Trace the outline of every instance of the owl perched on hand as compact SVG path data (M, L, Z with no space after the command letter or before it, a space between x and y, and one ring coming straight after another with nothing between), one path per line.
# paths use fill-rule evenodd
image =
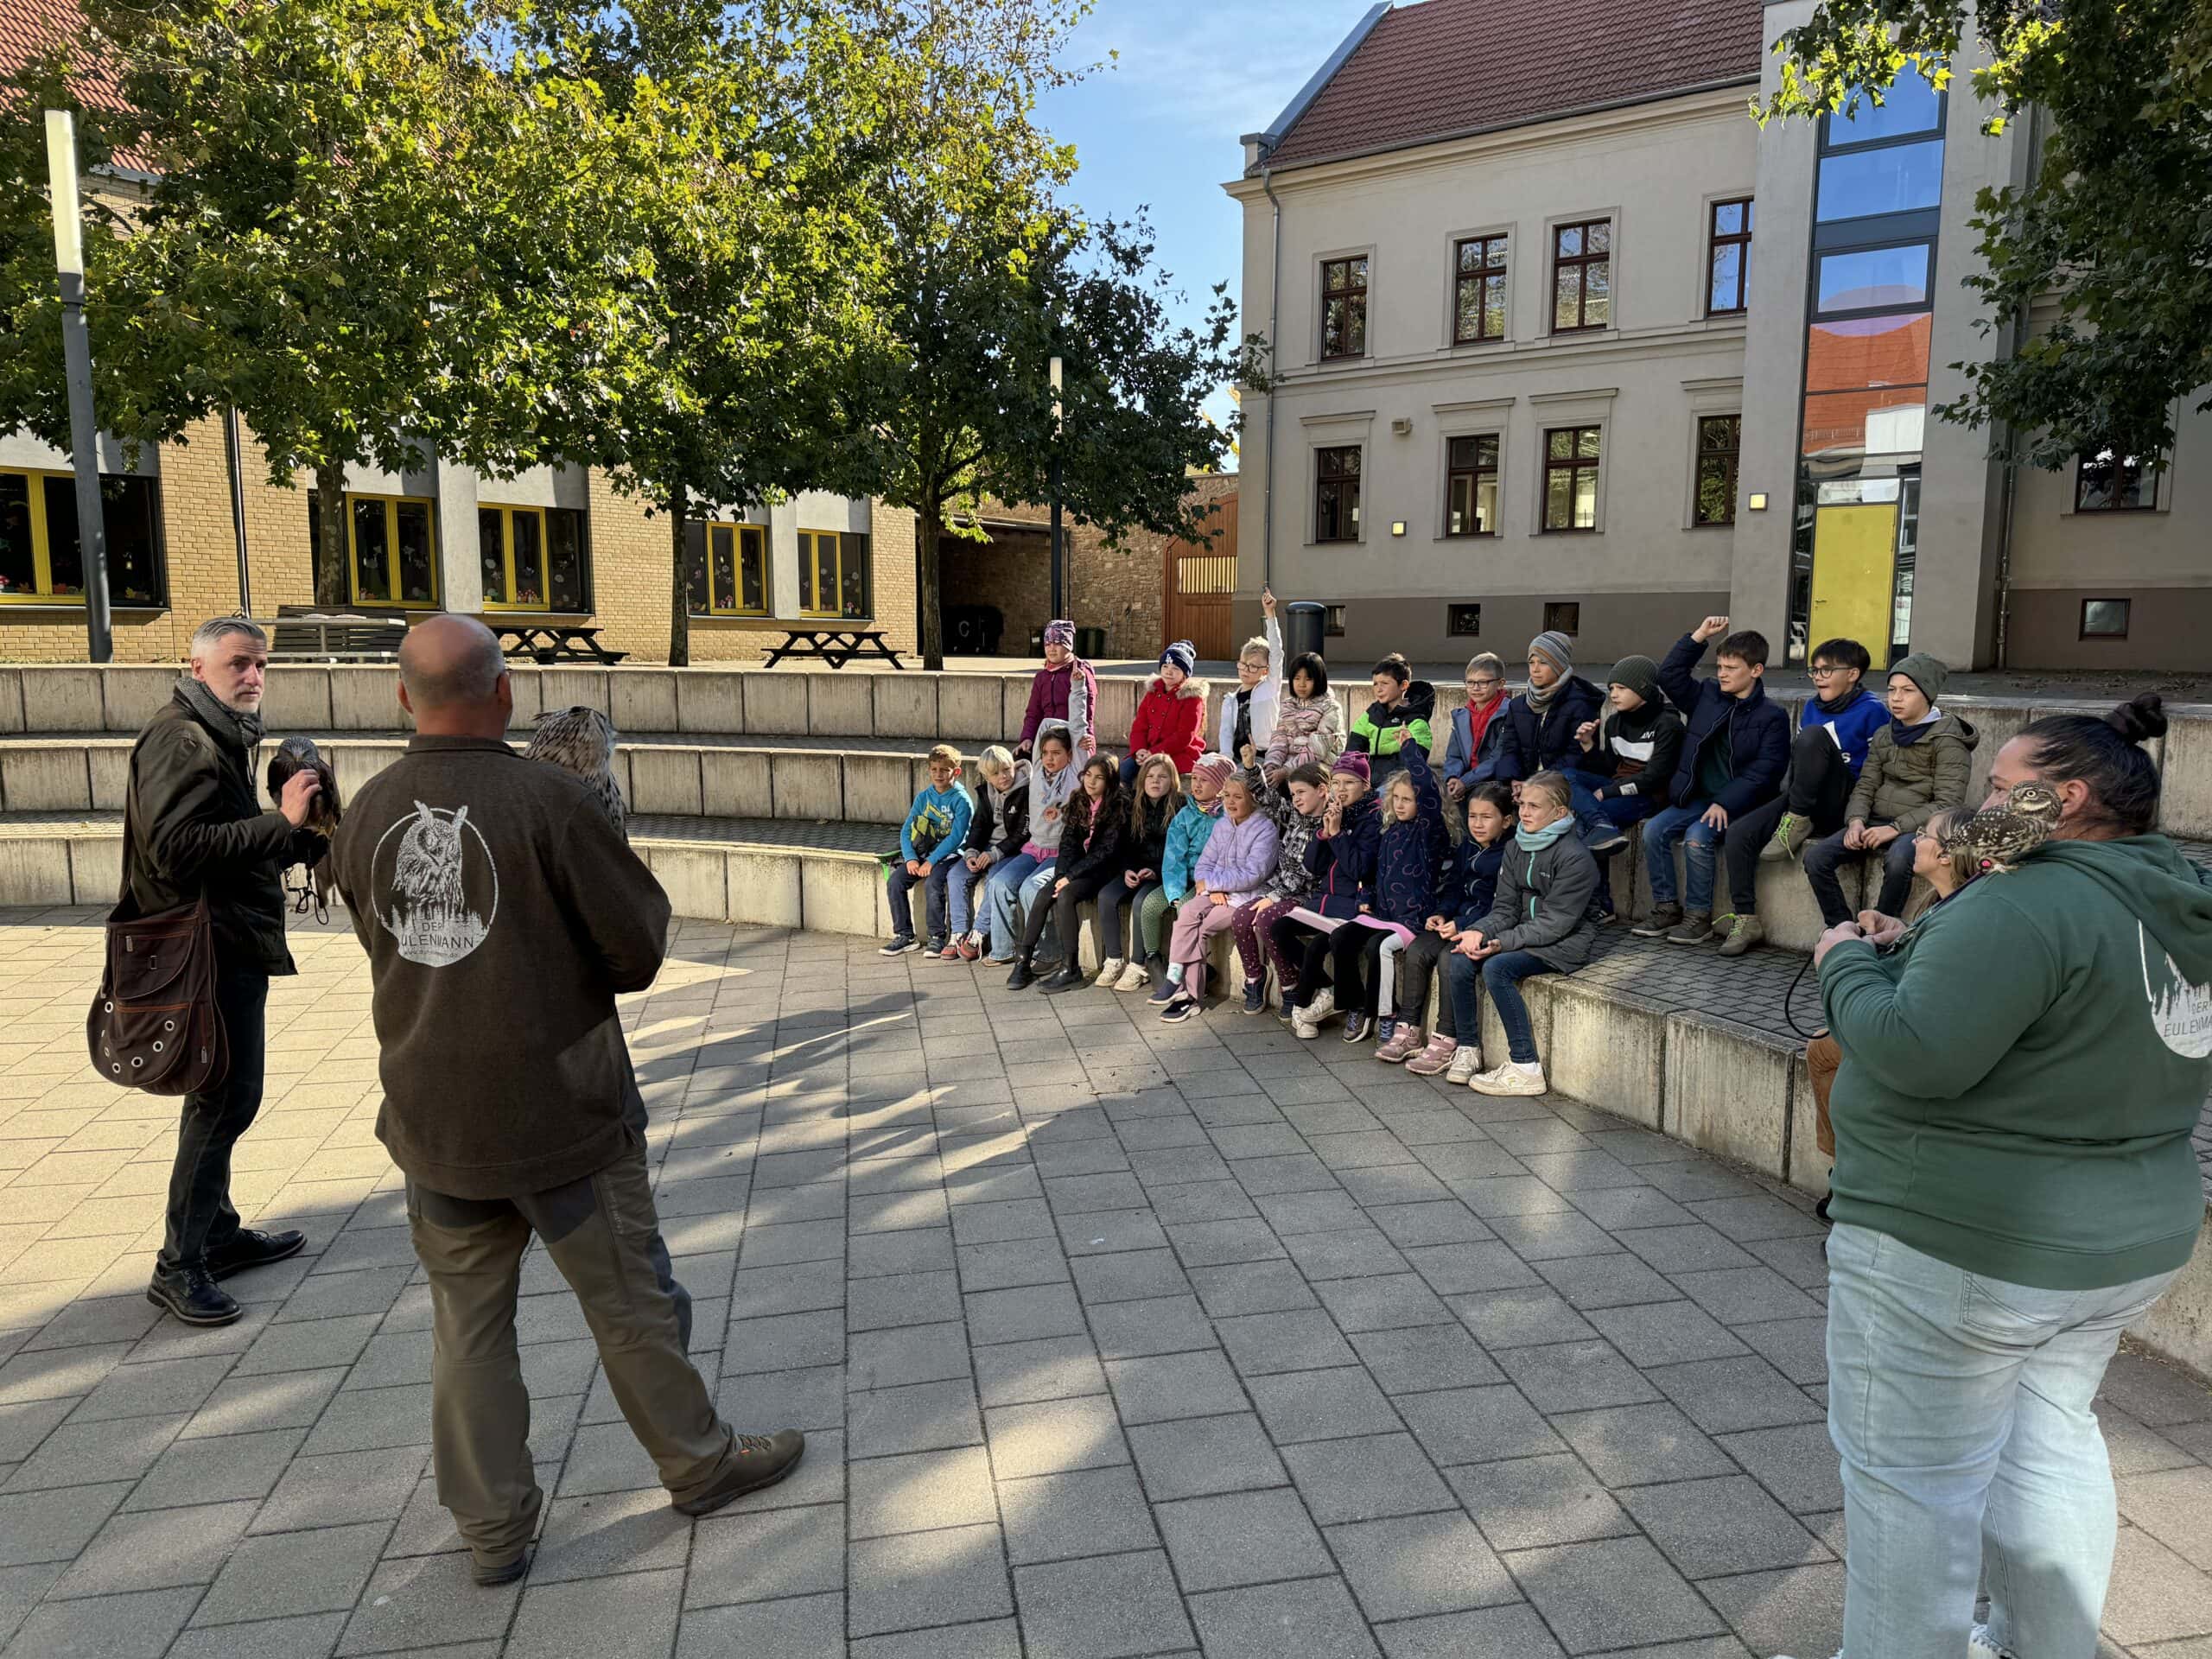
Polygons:
M281 805L283 788L302 769L314 772L320 787L310 805L305 826L327 837L334 833L342 816L342 804L333 768L309 737L296 735L284 739L272 755L266 772L266 787L271 801ZM324 855L308 870L309 887L300 894L302 914L311 897L320 919L327 916L330 894L334 890L334 872L326 842Z
M537 721L534 734L524 752L525 758L543 761L571 772L594 787L618 832L627 840L626 804L613 768L617 746L617 731L609 717L595 709L580 705L543 714Z
M2056 789L2047 783L2032 780L2014 786L1999 806L1984 809L1963 818L1943 841L1946 852L1964 851L1972 856L1983 874L2008 873L2050 837L2059 821L2063 805Z

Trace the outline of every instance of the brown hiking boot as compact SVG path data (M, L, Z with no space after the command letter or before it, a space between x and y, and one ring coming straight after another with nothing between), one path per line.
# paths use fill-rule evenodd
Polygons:
M700 1516L716 1511L742 1495L774 1484L785 1478L800 1461L806 1444L802 1432L786 1428L766 1436L739 1433L728 1468L716 1482L690 1499L671 1500L672 1506L685 1516Z
M1724 934L1718 955L1726 957L1740 957L1765 938L1763 925L1757 914L1738 914L1720 919L1714 931Z

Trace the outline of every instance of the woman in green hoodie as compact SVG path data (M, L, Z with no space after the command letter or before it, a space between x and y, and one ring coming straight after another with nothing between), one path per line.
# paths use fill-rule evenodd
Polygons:
M1831 1100L1837 1141L1829 1260L1829 1429L1841 1460L1849 1543L1844 1652L1854 1659L1958 1659L1960 1654L2082 1659L2094 1652L2117 1529L2109 1460L2090 1406L2123 1329L2152 1306L2190 1255L2206 1204L2190 1139L2212 1082L2212 892L2167 839L2153 833L2159 779L2140 744L2166 729L2158 698L2147 694L2102 720L2071 715L2035 721L2001 750L1989 778L1993 808L2020 784L2042 783L2053 821L2028 826L1986 809L1963 831L1990 870L1911 931L1874 913L1824 934L1816 954L1825 1012L1844 1055ZM1985 1573L1992 1601L1988 1626L1971 1627L1978 1579Z

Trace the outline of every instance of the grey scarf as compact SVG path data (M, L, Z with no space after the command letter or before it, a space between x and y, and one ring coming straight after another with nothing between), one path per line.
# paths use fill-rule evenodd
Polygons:
M188 706L213 728L219 738L250 753L264 737L264 724L257 713L241 713L221 702L204 683L187 673L179 679L178 691Z

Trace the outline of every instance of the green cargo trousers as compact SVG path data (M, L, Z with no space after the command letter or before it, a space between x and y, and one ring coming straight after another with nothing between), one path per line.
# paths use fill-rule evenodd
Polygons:
M721 1478L737 1452L734 1439L685 1352L688 1301L674 1281L658 1230L643 1147L633 1147L605 1169L564 1186L512 1199L470 1201L408 1184L410 1234L430 1282L433 1306L432 1438L438 1496L481 1566L510 1562L532 1538L543 1502L528 1447L530 1413L514 1328L521 1262L534 1232L579 1300L620 1409L677 1502L693 1498Z

